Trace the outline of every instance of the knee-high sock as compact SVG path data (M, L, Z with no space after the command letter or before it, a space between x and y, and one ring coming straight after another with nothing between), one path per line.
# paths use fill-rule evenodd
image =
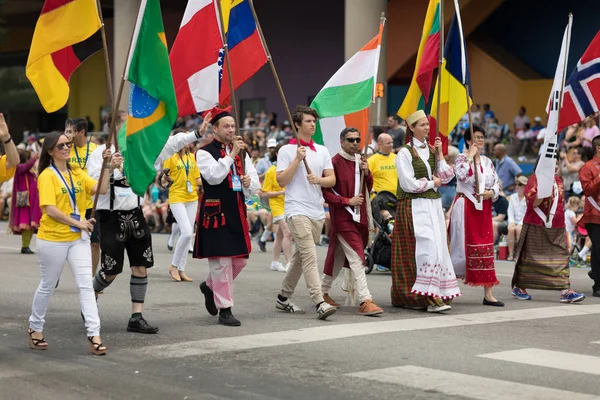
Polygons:
M30 245L33 233L33 231L31 230L23 230L21 234L22 236L22 248L26 248Z
M102 273L101 269L98 269L94 277L93 283L93 287L95 292L100 292L107 288L112 282L105 279L105 275Z
M130 287L131 299L133 303L144 303L147 289L148 281L148 277L139 277L132 275L130 282Z

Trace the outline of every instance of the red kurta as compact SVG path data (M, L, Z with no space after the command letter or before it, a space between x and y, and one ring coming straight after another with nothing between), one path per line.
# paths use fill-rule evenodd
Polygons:
M328 251L324 267L324 272L326 275L333 276L333 272L334 258L337 234L341 235L344 239L354 250L361 257L368 242L368 219L366 203L370 199L365 195L365 200L360 208L360 223L356 223L353 219L351 214L344 208L348 206L349 200L354 197L355 189L355 162L347 160L338 154L332 158L332 162L336 178L336 185L332 188L323 188L323 196L329 207L331 222L330 239ZM365 178L364 182L367 189L367 194L372 189L373 183L372 175L370 173Z
M588 161L579 171L579 178L586 198L593 198L600 205L600 159L598 156L594 156L592 160ZM580 226L585 228L585 224L589 223L594 224L600 224L600 211L595 208L590 202L589 200L585 200L584 213L578 224Z
M535 211L533 204L536 199L538 190L537 179L535 173L529 178L524 192L527 204L527 210L523 222L527 224L531 224L539 226L545 226L545 223ZM561 178L555 175L555 181L558 186L559 200L552 223L552 228L565 228L564 205L565 200L563 184ZM550 212L553 202L553 197L551 197L543 200L539 207L546 217Z

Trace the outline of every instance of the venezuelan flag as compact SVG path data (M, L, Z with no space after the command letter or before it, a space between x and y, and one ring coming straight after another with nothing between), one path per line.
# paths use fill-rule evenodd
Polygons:
M266 53L259 34L256 25L248 0L220 0L224 23L224 29L227 39L228 51L234 90L240 86L257 72L267 61ZM219 101L223 104L228 103L231 92L230 88L228 84L220 84L220 90ZM222 82L228 82L228 71L224 67L223 72Z
M437 112L437 97L440 96L440 121L436 121L439 126L439 132L446 138L458 123L464 114L468 111L467 100L467 86L470 91L470 76L467 59L466 48L460 18L459 10L457 9L450 26L444 52L444 58L440 72L441 74L441 88L438 88L437 82L432 102L431 118L436 118ZM472 96L469 92L469 103L472 104Z
M68 100L70 91L69 86L69 81L72 74L86 59L102 48L102 44L99 30L101 26L96 0L46 0L35 28L26 67L26 75L35 90L42 105L48 113L56 111L64 107Z
M430 96L433 72L438 66L438 61L440 42L440 0L430 0L423 28L421 41L419 46L414 73L409 89L401 106L397 113L401 117L405 119L414 112L420 109L424 109Z
M129 107L127 120L119 132L118 139L124 159L125 174L133 191L142 197L155 176L154 164L169 137L173 124L177 117L177 104L168 55L168 51L159 0L142 0L134 32L129 58L126 65L125 77L130 83Z

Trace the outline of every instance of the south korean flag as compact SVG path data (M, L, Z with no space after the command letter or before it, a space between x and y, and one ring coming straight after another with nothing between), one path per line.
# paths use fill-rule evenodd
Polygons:
M549 98L547 110L548 112L548 122L544 137L544 142L540 149L538 163L535 172L538 185L538 192L537 197L540 199L551 197L554 183L554 178L558 152L557 133L559 114L562 103L562 96L564 87L565 71L565 61L568 59L570 34L573 16L569 15L569 22L564 32L562 44L551 92Z

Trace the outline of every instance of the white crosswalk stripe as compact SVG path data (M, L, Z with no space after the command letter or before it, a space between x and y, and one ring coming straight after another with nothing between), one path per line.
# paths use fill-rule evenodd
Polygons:
M431 391L451 396L459 396L479 400L502 400L514 398L519 398L531 400L587 400L598 399L598 396L589 394L568 391L483 377L415 366L414 365L403 366L351 373L346 375L379 382L399 385L425 391Z
M500 311L466 314L416 318L347 324L341 324L333 326L328 325L303 329L210 339L144 347L141 351L147 355L162 358L176 358L224 352L257 349L278 346L293 345L376 334L445 328L465 326L474 326L486 324L535 320L596 314L600 314L600 304L575 306L566 305L553 307Z
M544 367L596 375L600 375L600 357L540 349L531 348L492 353L479 355L479 357L517 363Z

